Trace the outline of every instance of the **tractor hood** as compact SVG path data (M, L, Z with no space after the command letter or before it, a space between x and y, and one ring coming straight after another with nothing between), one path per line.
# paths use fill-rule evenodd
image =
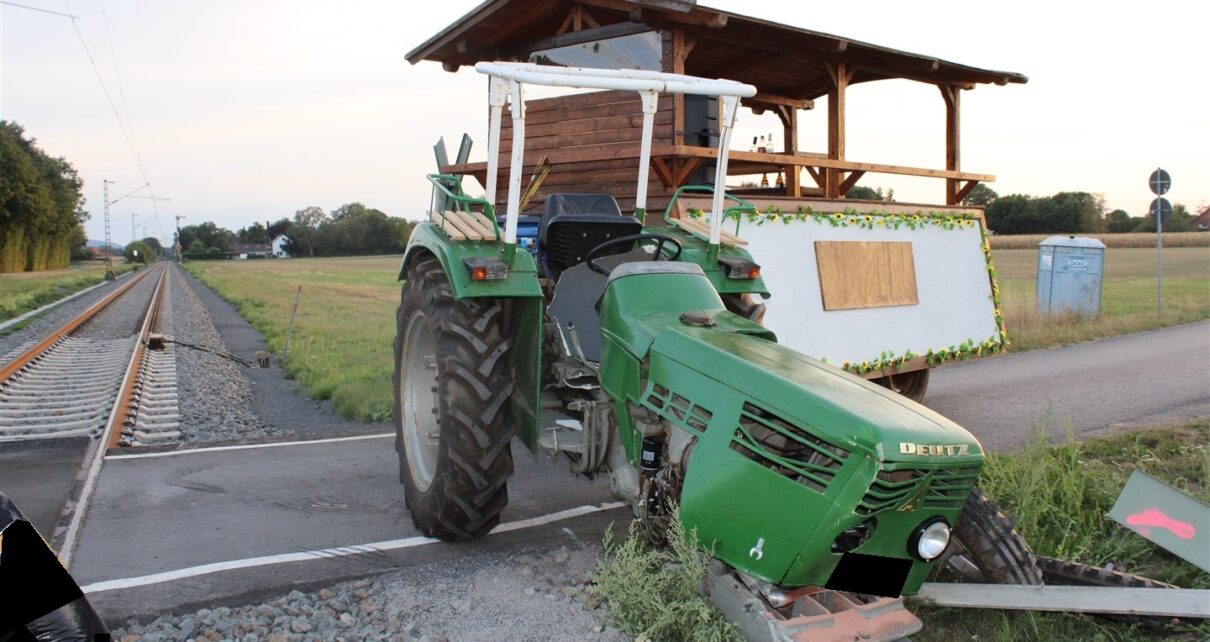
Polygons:
M970 461L978 461L982 452L977 440L966 430L935 412L884 388L768 340L735 332L720 331L716 328L676 325L664 328L649 348L652 360L667 358L733 389L772 412L801 425L826 441L852 451L862 452L879 461L927 461L930 452L948 455L970 455ZM941 446L941 451L925 449L923 456L918 445Z

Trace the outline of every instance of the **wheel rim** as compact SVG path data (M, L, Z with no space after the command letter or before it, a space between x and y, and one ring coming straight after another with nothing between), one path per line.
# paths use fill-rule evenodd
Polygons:
M411 478L420 491L425 492L432 485L438 456L440 429L437 407L437 367L434 332L428 319L420 312L415 312L409 319L405 330L403 364L400 382L403 445Z

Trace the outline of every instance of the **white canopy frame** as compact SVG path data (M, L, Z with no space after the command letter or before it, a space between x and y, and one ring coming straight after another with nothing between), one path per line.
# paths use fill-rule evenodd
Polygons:
M643 121L636 198L636 211L645 211L654 120L659 92L714 96L721 99L720 134L710 227L710 244L717 246L720 242L729 147L739 99L755 96L755 86L724 79L707 79L679 74L648 71L561 67L513 62L480 62L475 65L476 71L490 76L489 95L490 110L487 178L487 199L494 201L499 161L501 118L506 99L511 99L510 111L513 121L513 140L506 211L505 243L516 244L525 137L524 122L524 84L574 88L636 91L642 100Z

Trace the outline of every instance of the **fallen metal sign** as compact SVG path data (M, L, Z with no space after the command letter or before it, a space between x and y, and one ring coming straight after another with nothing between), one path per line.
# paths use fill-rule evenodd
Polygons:
M1210 619L1210 590L1065 586L1035 586L1025 585L925 583L917 596L946 607L1075 612Z
M1210 573L1210 507L1136 469L1132 474L1109 515L1113 519L1141 536Z

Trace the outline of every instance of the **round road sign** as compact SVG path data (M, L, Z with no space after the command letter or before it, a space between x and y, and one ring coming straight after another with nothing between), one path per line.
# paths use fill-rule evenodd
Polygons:
M1162 223L1167 223L1170 217L1173 208L1167 199L1161 197L1153 200L1149 208L1149 214L1154 218L1158 215Z
M1169 174L1165 170L1157 168L1150 176L1148 182L1150 188L1153 193L1157 195L1163 195L1169 191L1171 184L1171 179Z

